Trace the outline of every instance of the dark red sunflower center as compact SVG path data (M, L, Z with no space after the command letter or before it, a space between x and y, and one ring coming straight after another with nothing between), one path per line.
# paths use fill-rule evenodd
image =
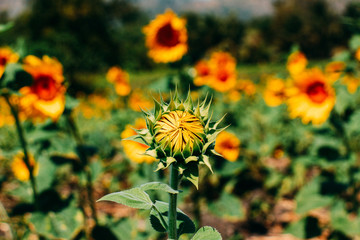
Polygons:
M7 62L8 59L5 57L0 57L0 66L5 66Z
M233 144L230 140L226 140L226 141L221 142L221 148L226 149L236 149L237 147L237 146Z
M219 80L219 81L224 82L226 82L228 80L229 76L228 72L224 70L222 70L218 72L217 77Z
M55 98L57 94L58 89L56 83L54 79L50 76L43 75L34 80L33 86L32 87L33 91L37 94L40 99L47 100L51 100Z
M309 97L313 102L318 103L322 103L328 96L328 94L325 87L325 84L321 82L315 82L308 86L308 87L306 90L306 92Z
M168 47L172 47L178 44L179 42L179 31L176 30L172 27L171 23L167 23L167 24L160 28L157 33L156 38L158 43L161 45Z

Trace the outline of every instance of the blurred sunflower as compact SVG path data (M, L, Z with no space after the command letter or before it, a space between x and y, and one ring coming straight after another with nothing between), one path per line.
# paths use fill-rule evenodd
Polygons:
M116 93L120 96L125 96L129 95L130 91L131 91L131 87L129 83L129 74L125 71L118 67L114 67L116 66L112 67L108 70L106 77L109 82L114 84Z
M264 100L267 105L271 107L279 106L280 105L286 100L286 96L285 92L286 88L284 80L283 80L279 78L272 77L268 77L265 89L263 93Z
M325 68L325 73L330 80L334 81L338 80L338 79L340 76L344 71L346 67L345 63L341 61L335 61L327 64Z
M234 58L228 53L224 52L214 52L211 56L209 61L210 73L209 82L209 86L217 91L221 92L225 92L230 90L234 88L237 82L236 77L237 79L236 72L236 62Z
M353 76L355 75L349 74L347 75L345 75L342 79L342 84L346 85L349 93L354 94L357 90L360 84L360 78Z
M30 178L30 174L28 169L24 161L24 153L21 152L16 155L15 155L11 164L11 168L15 177L19 180L22 181L28 181ZM33 169L33 173L35 176L37 175L39 171L39 167L37 162L36 162L34 158L30 153L29 156L29 161L30 165Z
M237 160L239 156L240 152L240 141L237 137L237 136L227 131L223 131L217 136L215 144L215 151L222 155L226 160L233 162Z
M287 90L289 96L287 103L291 118L301 117L304 124L308 124L311 120L313 124L321 124L326 121L330 113L334 106L336 97L334 89L331 85L332 81L327 78L321 70L317 68L313 68L305 71L300 74L295 76L293 80L293 86Z
M97 118L104 118L109 117L109 112L112 106L112 102L105 97L97 94L91 94L86 97L82 96L78 96L77 99L79 99L79 103L75 110L76 113L79 114L81 113L86 119Z
M296 51L289 55L287 62L287 68L290 74L292 75L296 75L300 73L305 70L308 62L306 57L303 53L299 51Z
M130 96L128 102L128 106L133 110L139 112L140 112L142 108L144 110L147 109L151 109L154 105L153 101L149 100L149 98L144 95L140 90L134 90L132 94Z
M5 125L13 125L15 121L15 119L14 119L10 109L7 103L4 98L0 98L0 127L3 127Z
M238 90L248 96L251 96L255 94L256 92L256 86L251 80L245 79L239 79L235 87Z
M20 99L20 106L27 116L35 118L43 118L50 117L54 121L58 119L64 111L65 105L65 96L64 96L66 89L62 84L64 80L62 65L55 59L44 55L42 59L29 55L24 60L24 70L31 74L33 78L32 86L27 86L20 89L19 92L23 95Z
M12 48L7 47L3 47L1 48L0 49L0 77L2 76L5 70L6 65L9 63L15 63L17 62L19 58L18 54L14 53L11 49Z
M143 31L146 36L146 45L149 49L148 56L152 58L155 62L162 63L174 62L180 60L183 56L188 50L187 39L188 39L186 27L186 20L178 17L172 10L168 9L165 13L159 15L146 26L143 29Z
M123 140L122 143L123 148L125 153L129 159L137 163L145 163L143 162L150 164L155 161L156 161L156 158L146 155L144 155L145 151L150 147L146 145L141 143L129 140ZM146 129L146 123L145 119L141 118L136 119L136 120L134 125L126 125L126 126L124 130L121 134L121 138L124 139L128 138L132 136L137 135L136 131L133 129Z
M359 61L360 61L360 47L356 50L355 55L355 59Z
M194 66L196 74L194 80L194 85L199 86L205 85L208 83L210 74L210 70L208 62L204 60L201 60Z

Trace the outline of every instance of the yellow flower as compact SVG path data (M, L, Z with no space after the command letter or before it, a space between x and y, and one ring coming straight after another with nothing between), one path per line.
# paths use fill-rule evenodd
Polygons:
M64 94L66 90L62 83L64 80L62 66L56 59L44 55L42 59L29 55L24 60L24 69L33 76L33 84L29 87L23 87L18 91L23 95L20 100L20 106L27 116L43 118L49 117L56 121L60 117L64 110L65 106L65 98Z
M15 156L12 162L11 167L15 177L19 180L22 181L28 181L30 178L30 174L28 169L24 161L24 153L20 152ZM35 160L33 156L30 153L29 155L29 161L30 165L33 169L33 174L36 176L38 174L39 168L38 164Z
M4 98L0 98L0 127L3 127L5 125L13 125L15 121L11 113L11 111L7 103Z
M90 95L85 98L85 97L78 96L79 102L78 106L76 107L75 111L77 114L81 113L86 119L90 119L94 117L97 118L104 118L109 116L109 112L112 106L112 104L107 98L97 94L90 94Z
M256 86L251 80L247 80L246 79L242 80L239 80L236 85L236 89L245 94L248 96L251 96L255 94L256 92Z
M160 63L160 62L164 63L173 62L177 61L182 58L184 54L188 51L187 39L188 39L186 27L186 20L182 18L177 17L173 11L168 9L165 13L159 15L146 26L143 29L143 31L146 36L146 45L149 49L148 55L156 62Z
M344 62L340 61L335 61L327 64L325 68L325 72L328 78L333 81L336 81L344 71L346 66Z
M287 62L287 68L291 75L296 75L300 73L305 70L306 67L308 62L307 63L307 59L303 53L299 51L296 51L289 55Z
M267 83L263 95L265 103L269 106L272 107L278 106L284 102L286 98L285 89L285 83L282 79L278 78L271 77L267 79Z
M148 99L140 90L135 90L130 96L128 103L129 107L133 110L139 112L140 112L142 108L143 110L150 109L154 106L153 102Z
M159 121L157 121L154 128L156 133L155 136L155 141L160 144L165 148L169 147L171 150L171 152L183 152L186 146L193 152L194 145L198 142L203 142L204 127L198 118L192 114L186 111L178 111L172 111L168 113L163 115Z
M115 85L115 90L117 94L121 96L125 96L129 95L130 91L131 91L131 87L129 83L129 74L120 68L118 67L111 67L108 71L106 76L107 80Z
M216 52L211 55L209 62L210 72L209 82L209 86L217 91L221 92L225 92L230 90L234 88L236 84L236 62L234 58L228 53L224 52Z
M327 78L321 70L317 68L313 68L303 72L300 74L295 76L293 80L293 85L288 91L289 97L287 103L291 118L301 117L304 124L308 124L311 120L313 124L321 124L326 121L330 113L334 106L336 97L334 89L331 85L332 81Z
M342 83L346 85L349 93L354 94L357 90L360 84L360 80L359 78L354 76L355 75L345 75L342 80Z
M144 155L145 151L149 148L147 145L137 142L129 140L123 140L122 143L123 148L126 155L127 155L129 159L137 163L142 163L144 162L150 164L155 161L156 161L156 158L150 156ZM124 139L133 136L137 134L134 130L135 129L146 129L146 123L144 119L136 119L135 124L134 126L130 125L126 125L125 129L121 134L121 138Z
M217 136L215 144L215 151L222 155L226 160L233 162L237 160L239 156L240 152L240 140L233 134L227 131L223 131Z
M355 55L355 59L359 61L360 61L360 47L356 50Z
M14 53L9 47L3 47L1 48L0 49L0 77L2 76L5 70L6 64L11 63L15 63L17 62L19 58L18 54Z
M194 79L194 85L199 86L200 86L204 85L208 83L210 74L210 70L208 62L204 60L200 60L195 66L196 75Z

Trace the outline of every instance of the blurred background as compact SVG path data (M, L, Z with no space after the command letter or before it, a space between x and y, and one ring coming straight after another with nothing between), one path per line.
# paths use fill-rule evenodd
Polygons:
M160 98L156 93L161 92L165 99L177 83L181 95L185 96L190 86L193 99L213 95L212 107L215 121L227 113L223 126L230 125L220 142L225 158L212 157L214 174L201 168L199 192L187 181L183 182L178 206L193 219L197 226L209 225L217 228L225 240L288 240L301 239L324 240L360 240L360 90L360 1L342 0L186 0L179 1L161 0L0 0L0 46L8 46L19 55L19 64L28 55L55 57L62 64L67 96L64 113L55 121L48 119L38 122L27 119L20 119L27 137L29 149L39 166L36 175L40 208L33 203L28 170L17 153L22 150L11 111L3 99L0 103L0 240L19 239L39 240L48 239L164 240L166 236L151 229L147 213L111 203L93 203L107 193L126 189L151 181L167 182L167 171L154 173L155 164L140 158L120 140L135 134L134 130L146 127L140 107L150 109L154 106L151 97ZM315 66L327 80L336 75L331 90L336 95L328 113L320 117L323 122L319 125L289 115L285 90L293 76L287 65L289 54L299 53L303 72ZM143 27L168 8L186 20L189 51L177 63L157 63L148 56ZM212 59L213 53L221 51L234 66L236 85L222 92L215 87L195 84L196 65L200 59ZM107 76L114 65L122 68L117 70L123 79L117 82ZM122 95L114 91L118 84L126 87L128 91ZM153 193L151 197L167 201L167 194ZM13 75L11 69L0 78L5 82ZM266 97L266 91L270 96L270 104ZM334 67L334 61L342 67ZM86 154L86 162L81 159Z

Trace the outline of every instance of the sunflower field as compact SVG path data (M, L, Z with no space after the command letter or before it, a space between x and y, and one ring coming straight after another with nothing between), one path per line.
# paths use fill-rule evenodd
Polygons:
M360 240L360 4L348 2L341 14L334 2L322 0L308 1L272 1L274 10L271 16L257 17L244 21L233 15L219 16L209 13L176 11L176 4L162 3L162 11L151 15L129 0L70 0L62 1L34 0L24 5L28 8L14 17L0 12L0 240L56 240L222 240Z

